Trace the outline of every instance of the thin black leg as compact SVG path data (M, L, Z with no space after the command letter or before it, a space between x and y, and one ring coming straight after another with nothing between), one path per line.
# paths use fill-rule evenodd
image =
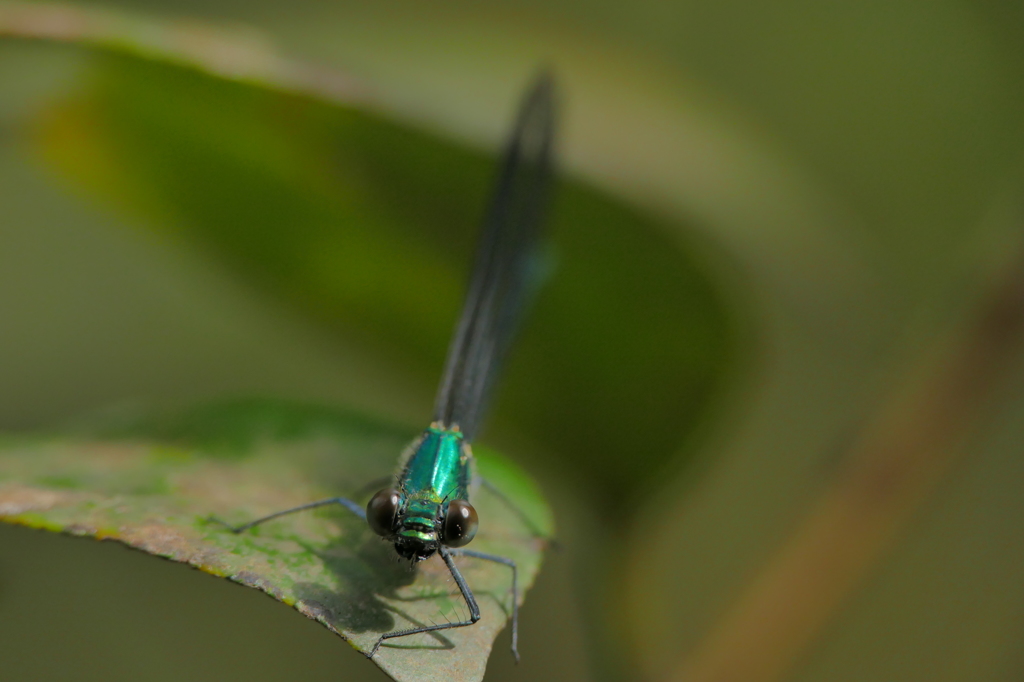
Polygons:
M209 519L225 526L232 532L237 534L270 520L293 513L332 504L338 504L344 507L362 519L366 519L365 509L360 505L346 498L335 497L309 503L274 513L257 519L240 526L232 526L214 516Z
M496 486L486 478L480 477L480 483L505 504L520 520L535 538L546 539L551 539L539 530L521 508L517 505L509 498Z
M453 577L470 611L470 619L452 623L438 624L390 632L382 635L368 654L367 658L372 658L385 640L409 635L468 626L477 623L480 618L480 611L473 594L461 573L453 561L451 551L442 545L438 550Z
M519 656L517 647L518 641L518 594L517 565L513 560L505 557L470 550L460 549L451 550L452 555L471 557L503 564L511 568L512 572L512 582L511 586L512 602L512 641L511 650L516 662L519 663Z

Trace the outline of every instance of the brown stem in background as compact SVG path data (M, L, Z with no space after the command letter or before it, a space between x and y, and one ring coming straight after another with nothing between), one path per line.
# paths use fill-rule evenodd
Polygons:
M1001 384L1000 379L1017 358L1024 339L1024 264L1019 264L982 306L980 313L935 362L929 362L910 389L885 404L879 414L851 445L842 468L800 525L741 594L710 635L676 667L673 678L690 682L768 682L782 679L872 568L958 455L964 454L963 440Z

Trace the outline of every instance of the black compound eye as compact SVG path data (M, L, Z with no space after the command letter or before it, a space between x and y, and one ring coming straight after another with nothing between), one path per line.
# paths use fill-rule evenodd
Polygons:
M377 492L369 501L366 508L367 521L372 530L379 535L387 537L393 534L395 528L396 520L402 500L399 490L389 488Z
M442 531L442 542L449 547L461 547L472 541L478 529L478 514L468 501L462 500L454 500L448 504L448 510L443 522Z

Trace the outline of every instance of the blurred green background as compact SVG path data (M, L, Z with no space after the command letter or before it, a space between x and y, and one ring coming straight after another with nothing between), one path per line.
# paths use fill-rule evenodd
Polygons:
M967 320L1021 246L1024 133L1024 10L1006 2L719 2L378 3L141 0L97 5L0 4L0 428L43 429L113 405L188 405L220 396L259 394L335 403L417 426L426 418L460 297L494 158L520 92L541 63L554 68L562 90L561 181L552 227L555 274L524 331L482 441L503 450L537 477L556 510L562 551L552 552L521 614L521 666L513 666L499 641L487 679L670 679L704 656L746 594L827 492L863 424L890 417L885 397L908 384L919 363ZM779 669L749 680L1012 680L1024 676L1024 495L1024 366L1009 361L1001 388L958 443L955 467L915 501L911 516ZM249 590L115 546L0 527L0 656L11 679L362 679L382 675L321 627ZM87 34L97 25L112 27L108 42L27 40L25 34ZM174 55L188 54L226 80L182 64Z

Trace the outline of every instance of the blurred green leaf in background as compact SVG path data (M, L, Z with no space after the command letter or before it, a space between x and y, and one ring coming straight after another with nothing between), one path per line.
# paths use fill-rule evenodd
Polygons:
M1010 680L1021 676L1024 633L1022 458L1024 399L1019 348L1004 342L977 367L967 361L988 336L970 331L1020 252L1024 81L1020 9L1011 3L959 0L834 3L667 2L415 3L124 0L106 5L0 4L0 373L0 426L37 431L104 406L189 405L222 395L255 393L350 406L416 427L423 421L457 309L492 161L519 89L539 63L552 65L564 90L562 173L552 232L554 273L513 357L484 443L498 445L537 478L554 507L563 552L551 555L522 613L520 669L496 655L487 679L712 679L727 672L745 680ZM190 677L280 679L301 665L304 674L372 674L372 667L340 655L284 608L237 620L263 624L246 633L215 625L226 610L259 608L224 585L74 540L60 546L21 529L4 529L0 555L0 615L18 641L22 678L138 679L186 658L199 666ZM845 526L817 523L861 466L909 472ZM107 596L75 614L96 624L64 631L18 625L47 594L60 609L77 609L95 591ZM178 591L150 621L167 621L168 630L140 630L127 603L134 582ZM962 394L951 418L936 407L961 369L993 380ZM55 631L74 642L65 669L38 666ZM815 554L831 542L849 552Z

